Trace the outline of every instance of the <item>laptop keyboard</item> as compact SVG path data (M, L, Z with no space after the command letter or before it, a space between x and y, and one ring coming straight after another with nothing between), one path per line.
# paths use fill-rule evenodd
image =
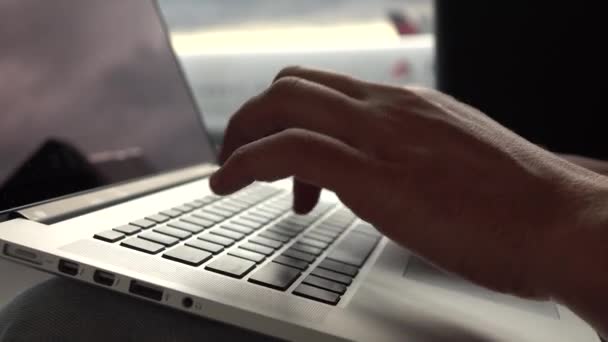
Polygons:
M114 243L138 252L161 256L168 260L235 278L244 279L251 283L285 292L296 282L292 294L332 305L337 305L382 236L368 223L355 223L356 216L344 206L320 202L312 212L306 215L297 215L291 211L292 197L283 191L268 185L255 184L232 195L224 197L210 195L160 212L118 227L95 234L94 238L109 243Z

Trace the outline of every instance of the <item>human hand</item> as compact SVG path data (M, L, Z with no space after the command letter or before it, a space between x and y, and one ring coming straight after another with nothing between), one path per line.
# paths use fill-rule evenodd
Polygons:
M271 181L294 176L295 210L305 213L315 205L322 187L331 190L361 218L373 224L388 237L445 270L456 273L488 288L525 297L545 298L555 295L552 283L563 279L565 270L555 264L555 259L563 256L563 238L574 244L577 227L594 223L586 209L600 193L598 184L607 181L598 175L568 162L526 141L473 108L437 91L408 87L404 88L366 82L327 72L292 67L283 70L269 89L244 104L230 121L220 156L221 167L210 179L212 190L220 194L232 193L254 181Z

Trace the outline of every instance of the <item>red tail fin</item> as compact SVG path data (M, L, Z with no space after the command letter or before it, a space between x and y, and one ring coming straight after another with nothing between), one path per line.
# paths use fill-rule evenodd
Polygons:
M405 35L409 35L418 33L418 29L404 14L399 11L394 10L389 12L388 15L398 34L402 36Z

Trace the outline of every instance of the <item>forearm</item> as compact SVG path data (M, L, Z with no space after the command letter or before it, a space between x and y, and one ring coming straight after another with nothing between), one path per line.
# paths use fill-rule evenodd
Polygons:
M601 160L580 156L576 155L564 154L560 154L560 158L561 157L573 163L583 167L600 174L604 175L608 175L608 161Z
M586 209L579 213L575 214L576 220L569 222L571 228L563 230L563 234L556 236L552 244L553 248L549 260L553 259L547 267L551 274L547 278L546 289L553 299L568 307L593 326L600 335L604 338L608 337L608 178L604 177L596 182L596 191L578 199L579 202L586 202Z

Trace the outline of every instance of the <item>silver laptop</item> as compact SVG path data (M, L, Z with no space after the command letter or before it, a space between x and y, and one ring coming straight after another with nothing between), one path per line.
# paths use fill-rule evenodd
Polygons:
M214 151L171 47L156 4L151 1L56 1L8 0L0 2L0 213L0 256L14 262L185 312L287 340L312 341L358 340L363 341L599 341L593 330L570 311L556 303L527 301L489 291L439 271L390 241L342 205L333 194L325 191L318 206L309 215L299 216L291 212L290 181L252 185L229 197L214 196L208 187L207 178L216 168Z

